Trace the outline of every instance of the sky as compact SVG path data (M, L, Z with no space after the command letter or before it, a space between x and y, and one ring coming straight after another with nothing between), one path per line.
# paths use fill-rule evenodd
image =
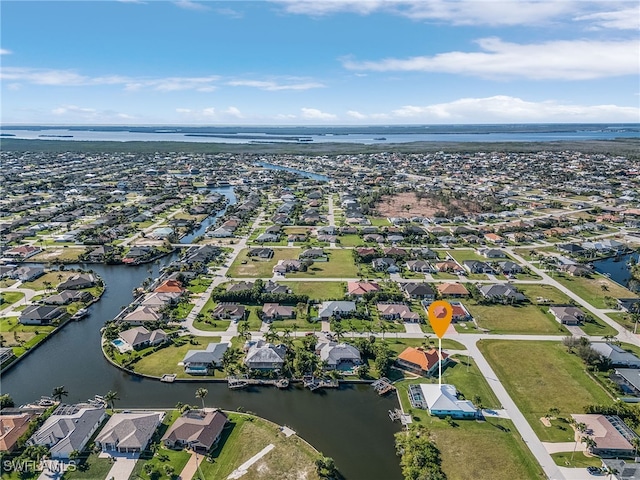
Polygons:
M1 0L0 5L0 79L2 124L222 125L364 125L640 122L640 3L636 0L365 0L163 1L159 0L63 1Z

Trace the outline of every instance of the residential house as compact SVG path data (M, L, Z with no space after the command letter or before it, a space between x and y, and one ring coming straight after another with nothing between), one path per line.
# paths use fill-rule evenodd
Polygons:
M78 290L93 287L97 282L97 277L92 274L79 273L70 277L66 280L57 285L57 289L59 292L65 290Z
M591 348L610 361L612 366L619 367L640 368L640 358L633 354L614 344L606 342L591 342Z
M474 260L463 260L463 266L469 273L476 274L484 274L488 273L493 275L495 272L492 266L485 262Z
M100 448L104 452L135 453L142 452L148 445L155 431L162 421L165 415L165 412L155 412L139 411L134 413L114 413L101 430L95 440L96 447Z
M281 369L284 364L284 360L286 352L286 348L283 344L275 345L260 340L250 344L244 360L244 364L251 369L262 370L272 370Z
M640 479L640 463L633 462L615 458L616 459L602 459L602 463L605 468L612 472L614 472L611 477L615 480L636 480Z
M519 292L517 290L513 285L499 283L501 284L483 285L477 289L483 297L492 301L499 301L503 303L517 303L526 300L526 296Z
M274 250L270 248L253 248L248 251L247 256L250 257L256 257L261 260L267 260L271 259L274 255Z
M22 282L27 282L32 281L38 278L44 274L44 269L40 267L22 266L15 269L11 274L11 278L16 279Z
M302 252L299 257L302 260L307 259L311 259L316 262L328 261L328 258L322 248L311 248Z
M164 321L164 316L159 308L144 305L140 305L119 321L132 325L141 325L146 322L155 322Z
M372 260L372 267L375 271L379 271L391 273L397 273L401 270L396 264L394 259L388 257L386 258L377 258Z
M6 362L14 358L13 348L9 347L0 347L0 365L2 365Z
M445 282L437 285L437 289L439 293L442 297L451 297L456 298L469 296L469 291L462 284L455 282Z
M279 305L278 303L265 303L262 308L262 320L269 323L275 320L290 319L295 318L296 314L296 310L295 307Z
M351 345L345 343L327 342L321 342L316 345L316 354L320 356L321 361L326 362L327 369L332 370L349 370L362 363L361 355L358 349Z
M19 258L24 260L38 254L43 250L39 246L25 245L20 245L22 246L15 247L5 251L3 255L7 257Z
M145 295L145 296L141 303L141 305L147 306L155 308L161 308L166 305L174 305L178 303L182 293L176 292L152 292Z
M227 284L226 291L229 292L239 292L248 291L253 289L254 285L252 282L250 282L240 281L242 282Z
M65 314L66 310L59 307L42 305L28 305L21 313L19 319L19 323L26 325L48 325Z
M514 262L510 261L503 261L498 264L501 272L505 275L514 275L519 274L524 272L523 268L518 264Z
M455 419L474 418L477 416L477 410L470 400L460 400L455 386L450 384L414 384L409 386L409 397L411 404L415 408L420 408L427 409L431 415L442 417L450 417Z
M400 353L397 358L396 363L400 368L405 369L422 376L438 376L440 362L443 369L452 361L447 353L442 352L442 359L437 349L433 348L426 350L421 347L408 347Z
M505 252L503 250L490 248L485 248L487 249L480 249L478 250L478 254L486 258L505 258L506 256Z
M420 321L420 315L411 311L410 307L404 304L393 303L389 304L385 303L378 303L377 306L380 318L391 321L402 320L403 322L416 323Z
M183 359L182 362L186 373L193 375L201 374L206 375L210 369L221 366L224 355L230 345L227 343L217 343L213 342L208 344L207 348L203 350L189 350Z
M620 457L633 457L635 453L635 448L632 443L638 436L621 418L615 415L589 414L572 414L571 417L579 424L583 424L587 427L585 433L594 441L593 445L587 447L588 453L601 457L615 458Z
M416 283L402 283L400 287L406 297L410 299L421 299L433 301L435 298L435 292L431 286L427 283L423 282Z
M278 294L287 294L291 293L291 289L285 285L281 285L276 282L269 280L263 285L263 290L265 293Z
M259 243L272 242L278 242L279 240L279 234L263 233L256 237L255 242Z
M33 417L32 413L19 413L15 414L0 415L0 451L5 452L11 452L15 448L18 441L23 434L28 430L30 421Z
M431 273L435 270L433 266L428 262L423 260L411 260L406 262L407 269L413 272L424 273Z
M223 227L219 227L206 234L207 237L220 238L229 238L234 237L234 235L232 231L227 228Z
M75 302L88 302L92 301L94 297L90 293L86 291L65 290L57 294L46 297L42 299L42 303L50 305L64 305Z
M217 443L224 429L228 422L226 415L220 410L213 411L189 410L181 415L168 429L162 438L162 442L169 448L188 448L196 452L205 453L211 450Z
M368 243L382 243L385 241L385 237L383 235L377 234L367 234L363 236L363 240Z
M318 311L319 320L325 321L329 320L333 317L344 317L356 311L356 304L352 301L325 301L320 304Z
M380 291L380 286L374 282L360 281L358 282L348 282L347 289L347 295L354 297L361 297L368 293L374 293Z
M567 264L559 266L559 270L566 273L572 276L588 276L593 272L589 268L582 265L576 264Z
M288 259L283 259L278 261L276 265L272 269L272 273L280 275L286 275L286 273L298 271L302 270L303 265L300 260Z
M233 303L222 302L216 306L211 314L212 318L223 320L231 320L237 322L244 319L246 311L244 306L239 304Z
M80 405L60 405L54 412L28 440L26 445L43 445L49 448L49 456L53 459L68 459L71 453L75 451L82 451L92 435L98 428L106 416L106 408Z
M640 299L636 298L621 298L617 300L617 306L620 310L631 313L640 313Z
M143 326L138 326L119 333L119 338L134 349L140 349L149 346L153 346L161 344L167 341L168 337L165 331L161 329L150 331Z
M446 260L439 262L435 263L435 270L438 272L450 272L454 274L465 274L467 271L456 262L452 260Z
M181 282L175 279L167 279L157 287L154 290L154 292L159 293L179 293L181 294L185 292Z
M554 317L558 322L564 325L579 325L583 323L585 318L585 313L580 309L576 307L570 306L553 306L548 310Z

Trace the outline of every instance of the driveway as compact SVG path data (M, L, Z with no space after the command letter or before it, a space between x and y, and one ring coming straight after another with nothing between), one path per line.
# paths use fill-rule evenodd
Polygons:
M407 333L412 333L421 334L422 332L420 325L421 324L415 323L405 323L404 325L406 334Z
M121 480L128 480L134 468L139 457L139 453L131 453L123 454L125 453L112 452L111 456L114 461L113 465L106 477L106 479Z

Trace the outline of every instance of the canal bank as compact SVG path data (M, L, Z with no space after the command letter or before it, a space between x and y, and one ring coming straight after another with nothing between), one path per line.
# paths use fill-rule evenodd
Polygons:
M301 386L295 385L284 391L275 388L253 387L237 391L229 390L226 384L203 382L175 383L171 384L133 376L115 368L103 357L100 346L100 330L106 321L115 317L132 299L131 292L148 277L158 277L160 268L178 257L174 253L154 263L136 266L108 265L77 265L77 267L94 270L103 280L107 287L100 302L91 306L91 315L82 321L69 324L20 363L18 367L2 374L2 393L9 393L18 404L27 403L49 394L57 386L64 385L69 394L65 402L78 402L109 391L118 391L120 408L170 408L179 403L198 403L194 392L201 387L208 388L207 404L229 410L245 409L280 425L288 425L325 455L332 457L347 479L378 478L393 480L402 478L398 459L395 454L393 434L398 431L399 425L389 420L388 411L397 408L397 400L394 396L378 397L369 385L343 385L338 389L311 392Z

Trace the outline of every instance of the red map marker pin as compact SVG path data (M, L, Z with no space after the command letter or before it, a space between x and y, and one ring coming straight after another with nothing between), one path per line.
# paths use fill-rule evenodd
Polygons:
M428 309L428 317L431 325L436 335L441 339L443 338L452 320L453 309L450 303L446 301L439 300L431 303Z

